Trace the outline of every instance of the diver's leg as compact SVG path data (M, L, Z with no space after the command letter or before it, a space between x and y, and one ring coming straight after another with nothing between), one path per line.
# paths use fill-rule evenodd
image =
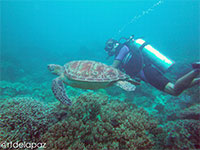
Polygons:
M182 77L176 81L175 86L174 84L174 89L177 91L181 91L181 92L186 89L190 87L191 87L191 85L194 79L199 75L200 71L199 69L194 69L196 70L193 70Z
M164 91L165 92L169 94L175 96L176 96L180 95L176 93L174 89L174 84L171 82L170 82L165 86Z
M200 74L200 70L199 69L195 69L193 70L182 77L176 81L176 83L174 84L170 82L166 85L164 90L165 92L170 94L176 96L180 95L184 90L193 86L199 83L200 81L200 79L199 78L195 78Z

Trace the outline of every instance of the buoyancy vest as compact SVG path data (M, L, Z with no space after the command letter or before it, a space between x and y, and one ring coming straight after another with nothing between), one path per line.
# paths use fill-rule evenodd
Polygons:
M134 77L140 72L144 65L143 62L144 64L143 60L144 61L141 53L137 50L132 49L132 47L128 44L130 43L123 43L125 44L120 44L116 49L116 55L114 56L117 56L122 48L125 46L127 46L129 49L129 51L123 59L120 67L120 70L124 71L125 73L132 77Z

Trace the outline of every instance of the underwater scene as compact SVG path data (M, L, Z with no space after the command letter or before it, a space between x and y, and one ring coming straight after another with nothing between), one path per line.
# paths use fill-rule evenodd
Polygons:
M200 150L200 61L200 1L196 0L100 0L93 1L89 0L1 0L0 5L0 29L1 33L0 40L0 149L15 149L66 150Z

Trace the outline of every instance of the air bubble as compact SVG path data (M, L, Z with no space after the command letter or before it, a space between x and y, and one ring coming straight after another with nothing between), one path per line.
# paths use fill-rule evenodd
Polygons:
M125 30L127 26L135 22L144 16L150 13L151 12L158 6L164 2L164 0L160 0L154 4L152 4L154 5L146 10L142 11L142 13L133 17L128 23L121 27L121 29L119 29L117 33L114 37L115 38Z

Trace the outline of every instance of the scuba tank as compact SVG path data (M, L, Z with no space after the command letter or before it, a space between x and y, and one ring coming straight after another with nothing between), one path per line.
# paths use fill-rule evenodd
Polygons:
M140 54L141 52L142 57L143 57L151 62L151 64L155 65L157 68L163 72L166 72L175 62L171 60L165 56L149 44L144 40L140 38L135 40L134 41L133 36L132 36L127 40L126 44L127 43L129 47L132 51L139 51Z

